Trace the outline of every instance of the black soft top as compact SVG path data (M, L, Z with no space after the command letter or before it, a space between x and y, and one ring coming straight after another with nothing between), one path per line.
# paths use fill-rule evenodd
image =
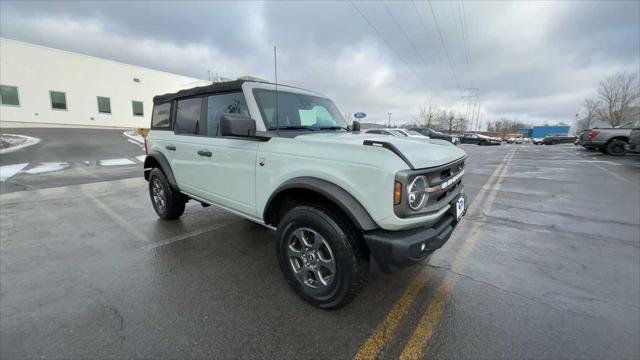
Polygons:
M233 81L214 83L210 85L202 86L178 91L178 92L155 96L153 99L154 104L166 102L182 98L200 95L205 95L228 92L241 91L242 89L242 84L246 82L259 82L252 80L235 80Z

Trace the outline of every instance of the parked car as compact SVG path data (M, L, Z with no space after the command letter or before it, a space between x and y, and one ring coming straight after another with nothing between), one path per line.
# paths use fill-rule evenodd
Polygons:
M522 144L523 142L523 138L519 137L512 137L510 138L509 138L505 141L509 144L514 144L512 143L518 144Z
M376 128L374 129L368 129L363 131L363 133L373 134L386 135L396 136L403 137L414 137L424 139L429 139L420 133L415 131L398 128Z
M544 138L532 138L532 143L535 145L539 145L543 144L543 142Z
M456 145L460 143L460 141L458 137L451 135L444 134L444 133L427 128L412 128L411 130L421 133L423 135L427 136L432 139L439 139L446 140Z
M626 145L628 144L632 128L596 128L590 130L584 146L598 149L605 154L613 156L622 156L626 154Z
M175 220L184 214L186 202L192 201L215 206L277 231L276 253L280 267L288 283L296 294L309 303L322 308L335 308L348 304L363 287L368 277L370 258L374 258L384 272L390 272L422 261L447 242L467 208L462 182L466 153L452 144L440 145L426 142L417 147L415 140L397 136L384 137L350 130L340 112L331 100L315 92L271 83L237 80L188 89L155 97L150 130L145 143L144 174L154 210L162 220ZM352 129L359 130L355 122Z
M499 145L502 143L495 139L484 135L469 133L471 134L466 134L459 138L460 142L466 144L489 145Z
M547 135L543 140L543 144L546 145L556 145L562 143L574 143L576 139L576 137L575 136L567 135Z
M629 138L629 143L628 143L626 148L628 152L636 153L640 153L640 128L636 128L631 131Z

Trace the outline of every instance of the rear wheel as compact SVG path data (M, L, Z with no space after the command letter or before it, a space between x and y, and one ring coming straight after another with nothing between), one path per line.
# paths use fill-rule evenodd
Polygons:
M614 156L622 156L626 154L626 148L627 142L623 140L613 140L611 141L605 145L604 152L609 155Z
M174 220L179 218L184 213L186 200L183 195L171 188L163 172L158 168L154 168L149 175L149 192L151 201L156 212L159 217L164 220Z
M321 206L297 206L285 214L278 227L277 255L281 269L288 283L297 295L310 304L323 308L339 308L349 303L365 285L368 276L369 266L369 257L354 226L333 211Z

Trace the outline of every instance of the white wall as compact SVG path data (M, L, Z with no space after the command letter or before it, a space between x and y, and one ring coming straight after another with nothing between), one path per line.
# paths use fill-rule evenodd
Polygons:
M203 80L130 65L93 57L11 40L0 38L0 85L18 86L20 106L0 105L0 127L32 126L38 124L42 126L59 125L114 127L149 127L153 104L152 99L155 95L176 91ZM66 92L67 110L52 110L49 94L49 90ZM98 113L97 96L111 97L111 114ZM132 100L143 101L144 116L133 116ZM133 78L138 78L141 82L135 82Z

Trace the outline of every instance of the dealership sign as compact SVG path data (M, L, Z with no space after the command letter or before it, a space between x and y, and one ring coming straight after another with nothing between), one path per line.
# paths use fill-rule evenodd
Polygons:
M366 117L366 114L363 112L355 112L353 116L358 119L360 119Z

